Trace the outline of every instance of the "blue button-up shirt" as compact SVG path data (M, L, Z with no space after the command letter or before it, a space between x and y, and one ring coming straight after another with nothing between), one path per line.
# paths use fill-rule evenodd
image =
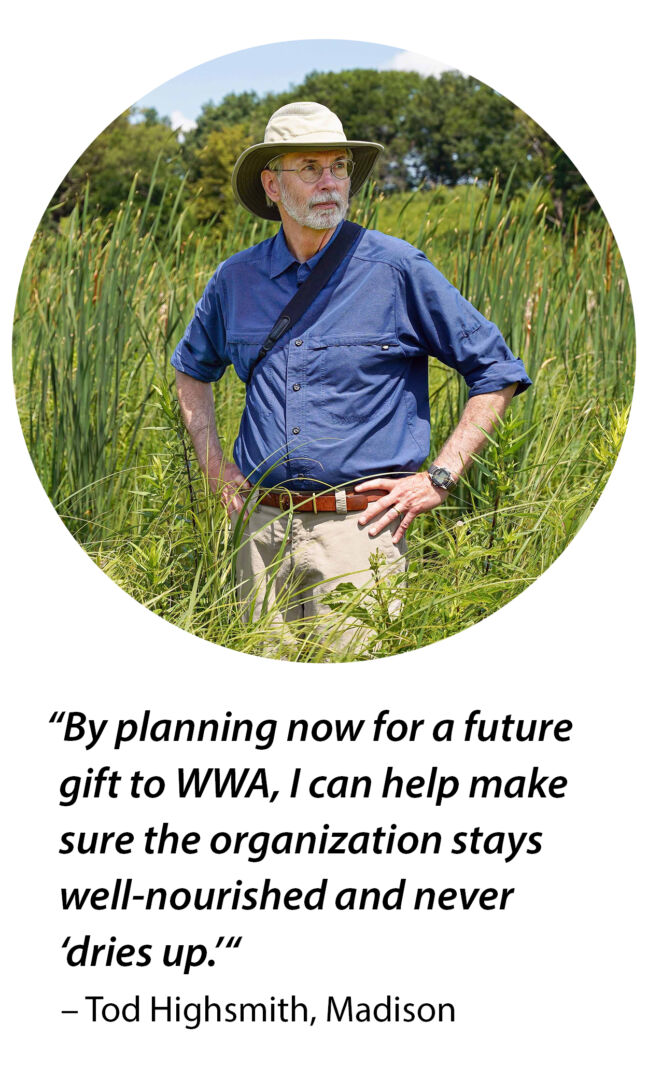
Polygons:
M360 478L417 471L430 450L427 356L434 356L464 376L472 395L498 390L517 381L519 392L531 384L521 361L510 352L496 326L475 310L418 249L399 239L368 229L298 322L255 367L234 449L235 463L252 483L277 484L300 490L348 484ZM317 262L321 252L302 265L290 253L281 229L275 236L222 262L209 282L186 331L172 357L173 366L200 381L217 381L231 363L243 382L278 316Z

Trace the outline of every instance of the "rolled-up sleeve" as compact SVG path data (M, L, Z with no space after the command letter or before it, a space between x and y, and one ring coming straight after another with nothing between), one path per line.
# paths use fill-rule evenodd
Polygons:
M194 314L182 338L171 357L171 364L178 370L202 382L214 382L221 378L229 362L226 347L226 333L220 291L220 276L221 264L213 275L195 309Z
M512 353L496 325L488 320L467 301L456 288L449 283L423 253L417 252L409 261L404 272L408 314L415 333L428 353L461 374L469 387L469 397L502 389L517 382L516 395L532 385L521 359Z

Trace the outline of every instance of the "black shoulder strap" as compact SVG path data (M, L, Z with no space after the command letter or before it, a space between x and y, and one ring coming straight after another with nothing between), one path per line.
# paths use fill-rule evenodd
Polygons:
M280 315L265 341L258 355L251 365L247 380L249 387L256 366L290 327L295 325L327 282L360 235L364 231L362 227L349 221L345 221L334 241L326 246L321 257L308 277L293 296Z

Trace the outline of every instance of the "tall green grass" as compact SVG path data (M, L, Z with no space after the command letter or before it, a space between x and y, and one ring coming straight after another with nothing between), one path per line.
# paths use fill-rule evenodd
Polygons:
M278 638L271 609L250 626L236 601L232 572L238 538L205 486L178 417L169 358L208 279L219 260L274 231L242 214L224 240L188 231L178 203L165 220L147 207L136 213L130 198L112 222L93 221L86 202L55 233L43 226L30 247L17 299L14 359L17 398L25 436L41 481L68 528L105 571L146 607L191 632L242 651L310 661L382 656L417 647L460 631L500 607L533 581L564 549L591 511L612 467L625 430L633 384L634 336L631 300L619 252L605 220L594 216L560 234L547 221L541 190L515 200L494 185L384 199L368 188L354 210L361 223L403 236L419 246L472 303L499 325L513 350L524 359L535 386L515 403L457 494L436 514L419 517L409 531L411 562L399 610L391 602L401 583L384 584L378 566L369 588L338 587L325 628L304 626L291 642ZM434 455L458 418L465 400L465 388L453 373L431 360L430 397ZM245 390L230 370L215 390L218 424L228 448L235 439ZM363 631L355 654L340 655L335 642L350 619Z

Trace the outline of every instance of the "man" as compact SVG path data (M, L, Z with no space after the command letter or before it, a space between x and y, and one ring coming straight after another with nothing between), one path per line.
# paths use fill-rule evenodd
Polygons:
M372 142L347 141L339 118L318 102L296 102L282 107L270 118L263 143L245 150L235 165L232 182L236 197L252 214L282 223L278 235L228 259L217 268L173 357L181 412L209 485L233 517L240 513L251 488L258 485L248 503L245 540L238 557L238 580L252 619L270 610L283 629L327 627L327 594L343 580L364 587L380 564L392 571L403 565L407 529L417 515L440 507L515 394L531 384L520 361L509 351L496 327L474 310L419 251L402 241L374 231L364 231L296 324L256 363L258 354L277 318L341 229L350 198L369 176L382 147ZM428 354L459 370L471 389L463 416L427 472L418 470L429 452ZM229 362L247 385L247 397L232 463L223 458L215 422L211 382L220 378ZM341 638L346 647L362 639L348 626Z

